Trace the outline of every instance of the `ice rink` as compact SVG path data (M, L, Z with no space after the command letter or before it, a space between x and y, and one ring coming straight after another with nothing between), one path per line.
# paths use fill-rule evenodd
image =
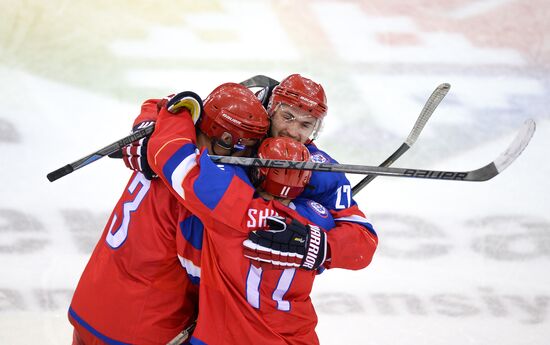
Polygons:
M527 149L506 171L486 183L458 182L379 177L355 197L379 234L380 246L370 267L360 271L328 270L316 280L312 297L319 317L318 333L323 345L465 344L542 345L550 342L550 2L546 0L354 1L338 0L266 1L37 1L12 2L0 0L0 291L0 345L45 344L70 344L72 331L66 315L74 287L130 174L120 161L105 158L50 184L45 174L82 157L128 134L142 100L191 89L204 97L221 82L242 80L261 73L279 80L296 71L323 84L327 93L329 113L317 144L342 163L378 165L405 140L426 99L438 84L449 82L452 88L432 117L415 145L394 166L447 170L472 170L488 163L501 154L527 117L537 121L537 130ZM355 184L361 176L347 176Z

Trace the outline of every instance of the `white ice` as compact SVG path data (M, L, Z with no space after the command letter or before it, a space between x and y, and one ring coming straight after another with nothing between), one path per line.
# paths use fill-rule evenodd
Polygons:
M223 81L240 81L259 73L279 79L295 71L324 83L330 111L318 144L342 163L377 165L404 141L430 92L441 82L453 85L413 148L394 166L449 170L472 170L492 161L508 144L526 118L534 118L538 128L526 151L506 170L489 182L473 183L379 177L355 198L378 231L380 246L371 265L362 271L329 270L318 278L312 296L319 318L318 332L322 344L454 344L543 345L550 339L550 228L549 201L550 96L548 25L539 18L548 18L550 5L543 1L458 1L448 5L426 0L420 9L405 1L265 1L158 2L150 9L145 2L122 1L123 7L62 2L48 7L37 2L0 5L5 14L0 25L0 323L0 344L70 344L72 331L66 315L71 294L129 174L119 161L104 158L53 183L46 181L46 174L126 135L143 100L190 88L203 96ZM506 26L512 13L518 25ZM362 176L350 175L353 184Z

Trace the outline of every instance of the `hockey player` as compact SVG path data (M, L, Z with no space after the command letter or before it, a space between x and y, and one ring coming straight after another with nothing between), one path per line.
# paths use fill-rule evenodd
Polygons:
M166 162L171 161L173 167L184 164L184 157L173 157L170 152L184 151L185 143L178 144L178 140L186 136L178 131L183 126L175 124L163 127L163 131L157 128L151 137L150 144L154 142L153 149L149 150L147 158L156 167L156 171L179 196L181 200L199 198L198 204L202 203L209 205L213 215L205 226L211 228L213 218L216 224L220 223L229 228L238 228L242 220L241 216L246 210L238 201L242 198L247 199L251 198L251 193L242 182L242 178L235 178L235 174L206 174L209 178L197 179L198 183L193 183L193 189L185 185L185 179L180 176L173 177L174 172L166 168ZM314 259L314 266L306 267L305 262L301 262L299 268L310 269L322 263L327 267L339 267L353 269L362 268L370 262L377 243L376 235L356 206L347 207L340 205L343 210L340 214L341 218L335 229L328 234L329 246L325 247L322 258L317 255ZM296 137L309 143L314 138L314 132L318 131L324 112L316 112L315 106L319 104L309 98L324 95L321 86L297 75L298 80L306 83L292 85L296 78L290 78L291 83L280 83L284 86L290 84L294 89L283 91L292 93L293 97L285 100L282 108L286 117L279 126L281 135L285 136L300 135ZM285 236L277 236L262 244L261 248L253 248L256 252L248 250L246 255L255 260L264 261L267 254L271 266L288 267L278 259L272 254L276 253L280 256L281 248L288 251L282 255L288 257L296 255L296 251L285 243L278 240ZM343 174L328 174L319 180L322 182L316 192L327 196L330 202L331 193L326 194L326 189L330 190L344 181L344 188L337 187L339 193L346 192L346 184L350 188L349 183ZM218 188L216 193L206 192L208 186L207 182L219 180L227 182L226 188ZM203 236L194 231L195 235L187 234L186 238L190 243ZM344 201L346 196L336 195L336 203ZM283 103L270 102L270 108L278 110L275 106ZM200 161L206 164L210 160L203 154ZM315 152L319 154L318 159L327 158L321 152ZM190 166L183 176L187 176L194 166ZM331 235L334 231L338 232L331 243ZM233 202L220 202L230 197ZM251 243L259 240L251 235ZM304 92L295 92L301 85ZM336 252L332 251L331 245L335 246ZM272 124L272 131L277 130ZM202 269L195 267L202 274ZM285 129L283 125L292 126ZM160 155L159 149L165 153ZM152 162L152 155L156 158ZM310 145L309 150L315 147ZM334 214L335 210L330 211Z
M259 188L259 194L269 200L276 199L300 213L288 213L294 220L269 217L276 215L281 208L275 201L267 206L258 203L250 204L248 200L255 193L242 168L230 165L218 166L212 162L206 154L197 155L190 140L182 148L174 142L166 143L165 134L173 138L175 132L184 143L191 121L187 116L176 116L160 111L155 131L149 140L149 156L152 168L164 182L178 188L179 198L190 211L201 219L204 225L202 234L200 268L199 318L190 344L318 344L318 339L315 332L317 318L309 295L317 268L325 262L327 246L325 231L314 224L314 222L329 230L335 225L330 213L320 205L307 199L296 199L291 205L290 200L299 195L309 181L312 172L298 170L267 168L259 168L252 172ZM308 160L310 155L304 145L289 138L267 138L260 146L258 153L261 158ZM273 241L282 244L278 249L299 254L293 256L278 255L255 265L243 256L242 243L246 241L253 230L252 236L257 244L271 246ZM177 174L171 163L175 152L187 152L187 157L178 157L180 161L197 162L186 164L184 174ZM267 226L273 231L262 231Z
M325 266L329 268L362 269L370 263L377 245L377 236L372 226L352 198L350 182L343 173L322 172L314 171L309 185L301 196L313 200L327 208L333 216L336 226L328 235L328 240L330 253ZM271 120L270 134L274 137L289 137L305 144L311 154L311 160L320 163L338 163L315 145L313 141L317 138L328 110L325 91L321 85L298 74L292 74L281 81L279 85L274 88L268 103L267 110Z
M136 172L131 177L126 188L114 209L83 273L74 294L69 311L69 319L74 327L73 344L165 344L197 318L198 287L186 274L194 275L192 260L183 259L182 252L189 259L201 251L185 244L183 230L201 227L200 223L177 199L173 192L159 179L148 180L142 173ZM205 108L201 122L196 128L192 122L186 134L188 143L196 144L211 153L221 155L249 155L266 134L269 125L267 113L252 92L237 84L228 83L216 88L205 101ZM159 108L165 109L166 100L152 100L144 104L141 114L156 113ZM178 102L169 103L171 110L189 112L179 107L200 104L190 96L181 98ZM175 176L186 169L185 164L195 164L188 160L175 168ZM185 150L170 153L177 159L190 153ZM171 165L169 160L165 167L170 170ZM160 122L157 129L164 130Z

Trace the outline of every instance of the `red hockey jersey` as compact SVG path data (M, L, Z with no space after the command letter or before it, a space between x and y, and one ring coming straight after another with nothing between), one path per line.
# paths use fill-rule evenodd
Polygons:
M317 317L312 303L309 297L316 272L295 269L277 270L263 270L253 265L244 257L242 243L247 238L249 232L265 226L265 216L276 214L289 215L306 224L308 220L277 202L268 202L260 198L254 198L254 190L242 168L231 166L216 166L204 151L200 156L194 143L186 137L191 135L192 123L188 117L160 114L154 134L149 141L149 160L153 169L174 191L181 202L194 214L199 217L204 225L200 270L199 319L190 343L195 344L314 344L319 342L315 332ZM326 218L330 217L330 213L317 203L317 212L323 211ZM174 131L179 132L179 136L174 136Z
M107 344L165 344L195 319L197 314L198 288L188 277L178 258L178 253L176 237L181 231L181 227L189 221L190 213L181 205L160 180L149 181L140 173L134 173L111 215L100 239L96 246L76 288L69 311L69 320L78 331L84 329Z

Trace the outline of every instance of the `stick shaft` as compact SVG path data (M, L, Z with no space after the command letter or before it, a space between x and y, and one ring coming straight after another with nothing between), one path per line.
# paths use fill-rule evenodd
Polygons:
M127 145L133 142L149 135L153 132L155 126L150 126L143 129L139 130L104 147L95 152L75 161L47 174L48 181L52 182L77 170L105 156L115 152L121 149Z
M387 167L389 166L409 149L415 142L431 116L437 107L446 95L450 88L450 84L444 83L438 86L432 93L426 102L405 142L380 165L380 167ZM378 175L369 175L364 178L352 188L352 195L355 195L374 179Z
M531 119L527 119L514 139L511 143L496 159L482 167L471 171L447 171L423 169L411 168L398 168L375 166L342 164L326 163L319 163L308 161L272 160L268 159L226 156L209 156L216 163L235 164L244 166L307 170L360 174L383 176L462 181L485 181L490 179L497 175L509 166L523 151L530 141L535 131L536 127L535 122Z

